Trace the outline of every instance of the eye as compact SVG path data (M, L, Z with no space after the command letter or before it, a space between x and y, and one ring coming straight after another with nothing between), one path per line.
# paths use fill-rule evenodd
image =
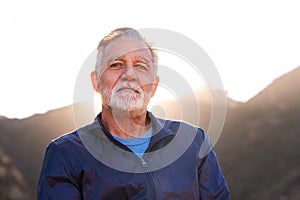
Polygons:
M124 65L125 64L121 61L115 61L108 66L112 69L119 69L123 67Z
M149 71L149 68L147 64L143 63L136 63L135 67L139 70L142 71Z

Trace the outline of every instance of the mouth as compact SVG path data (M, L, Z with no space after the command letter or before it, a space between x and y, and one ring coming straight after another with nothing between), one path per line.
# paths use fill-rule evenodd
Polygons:
M118 91L118 92L121 91L131 91L132 93L132 91L136 93L140 94L140 91L137 89L129 87L122 87L124 88L120 88Z

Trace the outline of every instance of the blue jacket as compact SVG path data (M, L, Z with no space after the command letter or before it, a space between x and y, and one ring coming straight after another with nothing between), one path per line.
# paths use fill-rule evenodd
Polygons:
M112 136L104 127L101 121L101 112L92 124L83 127L72 133L67 134L51 142L47 148L39 181L38 190L38 199L41 200L71 200L126 199L180 199L225 200L230 199L228 187L220 168L215 153L207 136L202 129L193 126L182 122L158 119L148 112L153 128L153 135L150 141L149 147L141 159L132 152L125 146L117 141Z

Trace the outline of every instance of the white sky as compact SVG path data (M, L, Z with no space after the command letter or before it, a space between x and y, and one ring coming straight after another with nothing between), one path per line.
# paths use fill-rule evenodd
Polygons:
M94 1L54 0L50 1L32 0L23 1L19 0L0 1L0 96L0 114L13 118L20 118L68 105L72 103L75 80L83 62L95 48L102 37L115 28L126 26L137 28L164 28L183 34L198 43L207 53L213 61L219 72L225 89L231 98L240 101L247 101L269 84L276 78L300 65L300 15L298 2L289 0L254 0L244 1L240 0L182 1L162 1L158 0L146 1L137 0L123 1Z

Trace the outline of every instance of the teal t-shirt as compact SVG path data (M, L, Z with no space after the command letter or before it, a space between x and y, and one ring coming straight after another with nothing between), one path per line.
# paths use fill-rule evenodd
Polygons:
M147 149L149 145L151 136L152 136L153 131L151 125L149 129L143 136L135 138L125 138L114 136L115 139L126 146L130 149L140 158L142 158L143 155Z

